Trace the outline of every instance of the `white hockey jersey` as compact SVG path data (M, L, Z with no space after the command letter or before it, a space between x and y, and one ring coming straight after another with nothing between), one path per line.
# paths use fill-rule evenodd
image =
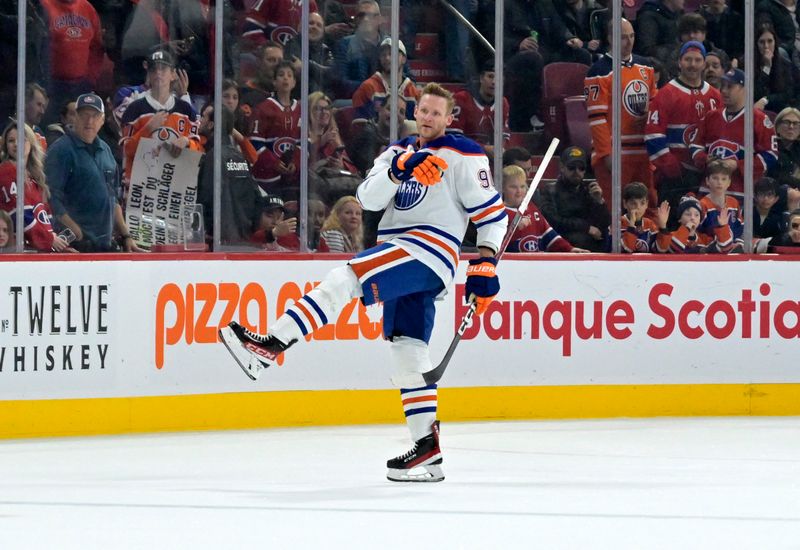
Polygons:
M378 242L390 241L433 270L448 287L452 281L458 262L461 243L470 219L477 226L477 245L498 251L505 235L508 221L503 202L494 187L487 157L479 144L461 135L448 134L428 143L425 147L417 149L417 137L410 137L390 145L376 160L372 169L357 190L357 196L364 209L374 211L386 209L378 228ZM420 151L428 151L444 159L448 165L441 182L432 186L424 186L412 178L397 185L390 178L389 171L393 157L404 152L409 145Z

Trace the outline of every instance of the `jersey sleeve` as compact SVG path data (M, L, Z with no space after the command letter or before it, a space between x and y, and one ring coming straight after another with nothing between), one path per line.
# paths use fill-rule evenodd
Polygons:
M608 90L608 79L600 76L588 76L585 80L585 90L587 105L587 111L590 127L594 152L599 159L611 154L611 127L609 119L610 107L610 90Z
M481 152L462 154L460 161L450 165L449 169L453 170L452 177L456 185L457 192L462 203L471 220L477 228L477 236L476 243L478 247L486 247L496 253L500 248L507 229L508 219L502 199L494 187L487 157ZM479 146L475 144L476 148L480 150Z
M667 137L667 126L669 105L662 105L667 94L662 94L651 99L645 131L645 142L650 161L655 165L657 169L667 177L677 177L681 175L681 165L679 160L670 152Z
M364 209L371 211L379 211L385 209L395 196L398 186L393 182L388 173L393 157L403 151L402 147L396 144L389 147L375 159L373 166L362 183L357 187L356 196Z

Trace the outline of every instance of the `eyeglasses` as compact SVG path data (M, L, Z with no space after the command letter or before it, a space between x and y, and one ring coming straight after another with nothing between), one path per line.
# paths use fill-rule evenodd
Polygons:
M586 170L586 166L584 165L578 164L574 164L572 165L568 165L566 168L571 171L576 171L585 172Z
M315 106L313 109L314 112L330 112L332 111L332 107L328 106Z
M356 15L357 18L368 18L366 17L372 18L376 18L381 16L381 14L380 13L368 12L358 12Z
M800 126L800 121L790 120L782 119L784 120L781 120L780 124L792 127L795 127Z

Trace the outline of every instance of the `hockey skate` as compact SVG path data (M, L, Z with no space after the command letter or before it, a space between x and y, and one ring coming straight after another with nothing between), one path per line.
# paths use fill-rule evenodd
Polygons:
M444 476L441 466L443 461L439 445L439 421L435 421L432 426L432 433L415 442L414 447L407 453L387 461L387 480L398 482L436 482L444 480Z
M269 335L259 335L247 329L236 322L231 322L228 326L220 329L219 334L220 339L247 376L252 380L256 380L263 370L275 364L279 355L297 341L293 340L286 345L273 336Z

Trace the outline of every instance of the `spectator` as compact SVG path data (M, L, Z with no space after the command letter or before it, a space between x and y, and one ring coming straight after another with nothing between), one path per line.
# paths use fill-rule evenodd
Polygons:
M370 119L374 118L377 103L385 98L390 88L391 74L391 49L392 43L391 38L386 38L381 43L379 49L379 69L359 86L352 97L352 104L357 110L358 118ZM403 76L403 69L406 62L406 51L403 41L398 41L398 72L397 77L398 85L397 94L404 99L406 106L405 118L412 119L420 93L412 80Z
M320 239L322 226L328 215L328 209L324 202L316 195L310 194L308 200L308 250L321 253L328 252L327 245ZM297 217L299 206L298 201L290 201L285 203L286 216Z
M284 49L282 45L276 42L267 42L260 49L260 63L255 78L246 81L240 92L240 99L241 107L248 124L246 134L252 133L252 115L256 107L275 93L274 79L275 69L284 59Z
M234 79L223 79L222 92L222 104L234 113L234 130L243 135L248 134L247 118L240 103L240 86Z
M730 193L739 197L743 196L744 144L745 73L738 69L733 69L723 76L722 98L726 108L709 112L699 123L691 141L690 150L694 164L699 170L705 170L707 163L714 159L721 159L731 170L733 174ZM774 129L771 121L761 109L754 109L754 146L753 179L759 179L777 162L777 150Z
M553 6L551 0L509 0L505 5L505 31L503 40L506 63L506 81L510 106L509 124L512 131L519 132L542 130L544 126L538 116L542 91L541 87L542 73L544 64L559 61L579 62L587 65L591 64L591 55L583 48L583 42L568 30Z
M588 157L582 149L573 146L566 149L561 153L560 174L554 185L540 188L540 210L556 231L575 246L594 252L603 252L609 249L609 234L608 230L611 218L602 196L602 190L596 181L586 183L583 179L586 170Z
M59 112L59 122L48 125L46 129L46 139L48 147L57 139L65 135L68 130L74 127L77 114L75 108L77 103L73 100L67 100L62 106Z
M68 100L74 100L78 95L95 89L104 58L104 49L100 19L94 7L86 0L41 0L48 27L49 46L46 50L49 70L47 87L50 93L50 109L45 116L46 123L56 122L58 115L56 111Z
M796 83L799 79L794 77L798 70L777 52L776 34L773 28L767 24L759 27L756 31L755 72L754 95L756 99L754 107L763 110L768 107L770 111L777 112L788 106L794 105L796 97Z
M376 118L363 122L353 123L351 127L352 137L346 145L349 156L357 167L361 174L365 176L373 164L376 157L390 144L391 102L392 98L397 96L388 95L383 102L378 101L376 108L377 112ZM409 134L405 123L406 103L402 97L397 97L398 139L405 139Z
M167 50L154 50L147 61L148 80L151 86L140 98L131 103L125 111L122 118L122 143L125 161L125 171L124 180L127 188L131 175L135 154L141 138L154 138L162 141L162 146L173 157L178 157L183 149L201 150L198 132L198 117L192 105L177 97L171 92L171 85L177 78L174 57Z
M274 77L276 90L274 97L270 97L257 106L253 114L253 132L250 137L258 153L258 159L253 167L253 176L265 192L278 195L285 200L295 199L298 193L300 153L299 147L300 129L300 102L290 97L296 85L295 75L291 62L281 61L276 68Z
M535 169L532 165L532 155L525 147L512 147L507 149L503 152L502 163L504 167L514 165L521 167L525 171L528 178L531 178Z
M198 133L199 133L201 149L206 152L213 146L214 112L213 102L210 102L201 109L201 113ZM257 160L258 154L250 139L244 136L234 127L231 134L234 144L239 150L250 165L254 164ZM228 106L231 102L227 102L223 99L223 107L230 110Z
M588 250L581 249L573 246L553 229L532 201L528 205L528 206L514 233L509 240L506 251L511 252L588 252ZM526 173L520 166L513 165L503 168L503 198L509 218L513 220L528 190Z
M264 250L276 252L299 251L299 240L296 233L297 221L296 217L285 218L286 209L283 200L275 195L264 195L258 202L258 208L260 212L259 219L251 238L251 242L260 244Z
M322 227L321 234L321 243L324 239L325 244L330 252L339 252L356 253L364 250L363 237L362 208L359 201L353 196L344 196L337 200L333 207L331 212Z
M233 136L234 112L223 106L221 119L222 147L220 155L221 173L220 186L221 190L220 231L222 244L244 243L249 241L254 227L259 220L258 202L260 198L259 189L251 175L249 164L237 146ZM213 236L214 139L208 139L206 147L206 153L202 159L199 171L198 192L198 202L203 205L206 232ZM213 134L214 118L213 105L207 114L209 121L203 127L202 132L208 135Z
M723 160L717 159L710 162L707 167L705 184L709 193L700 200L703 211L703 220L699 230L710 236L717 236L716 251L722 253L743 252L743 223L739 201L732 196L728 195L727 191L731 184L732 165ZM719 228L730 228L730 233L726 233L724 238L717 233Z
M119 250L113 239L115 229L124 251L139 251L128 230L118 199L120 195L120 181L119 170L108 145L97 137L98 132L103 124L105 110L103 100L94 94L84 94L77 98L77 121L75 130L53 144L45 159L45 172L52 192L51 205L55 218L60 226L70 228L77 238L72 247L82 252L107 252Z
M731 69L730 59L725 51L716 48L707 52L706 61L703 77L707 83L717 89L721 89L723 75Z
M335 60L334 67L335 73L340 79L340 89L337 96L343 98L350 98L361 83L368 79L378 68L378 53L379 45L385 37L381 29L382 18L379 4L374 0L359 0L357 8L355 33L340 40L333 51Z
M697 231L703 219L703 209L696 197L692 196L686 196L679 201L677 214L678 228L674 231L670 231L667 226L670 215L670 206L668 202L662 202L658 209L657 223L659 230L653 251L661 253L695 254L715 251L718 239L726 240L731 230L727 227L714 227L715 238Z
M362 179L358 173L358 168L350 161L338 130L336 122L332 115L332 101L321 92L314 92L309 97L310 122L309 127L310 162L309 187L331 205L342 196L354 194Z
M8 213L3 210L0 210L0 253L15 252L15 242L14 225L11 218Z
M770 243L773 247L786 248L791 250L780 250L773 249L775 252L784 253L791 251L791 253L797 253L800 249L794 251L790 249L800 247L800 210L794 210L786 217L788 218L785 230L782 233L776 240Z
M668 201L672 212L677 212L680 199L689 193L698 194L702 173L693 164L689 153L690 137L694 128L706 114L722 106L722 97L719 91L703 80L703 73L706 50L701 42L691 41L682 45L679 56L680 74L662 88L650 104L648 120L645 130L645 141L651 162L655 168L654 178L659 201ZM672 230L677 223L677 219L671 219L669 225Z
M621 24L622 86L623 90L621 120L621 133L622 153L624 160L621 177L623 186L632 181L642 181L652 190L652 174L643 138L648 112L648 105L657 92L655 75L644 59L633 53L635 35L631 23L622 18ZM611 55L607 53L591 66L585 80L585 89L587 93L587 111L592 137L592 168L602 191L604 201L611 205L612 189L611 164L612 158L612 84L614 67L620 65L612 60ZM609 36L613 28L609 25ZM652 191L653 200L656 194Z
M800 188L800 110L793 107L786 107L776 116L775 125L777 137L778 157L776 163L769 169L769 175L777 180L779 184L796 188Z
M285 46L290 40L299 35L303 0L269 0L254 2L247 12L243 27L243 42L252 49L263 44L268 41L276 42ZM319 11L315 0L310 0L308 12L315 13Z
M649 189L642 182L630 182L623 188L622 199L625 212L621 218L621 251L629 253L635 253L650 252L655 246L656 235L659 229L655 222L644 216L648 209L648 201Z
M754 183L754 203L752 211L753 217L753 236L757 238L767 239L779 237L783 229L783 211L778 207L780 189L777 181L769 177L763 177Z
M24 205L24 240L26 246L42 252L56 251L58 252L69 251L67 242L56 236L51 225L51 212L48 203L50 192L45 180L43 169L43 153L31 128L25 125L25 148L23 156L25 168ZM5 129L2 135L2 150L0 168L0 209L11 216L12 224L16 223L17 193L17 164L18 144L16 123L12 122Z
M479 143L490 157L494 154L495 110L495 72L493 63L487 63L480 72L477 90L471 88L458 91L454 94L455 106L453 112L454 118L451 128L459 130L465 135ZM504 143L510 136L510 131L508 126L509 106L507 99L503 96L503 137Z
M744 19L742 15L727 5L727 0L707 0L701 5L698 13L706 20L707 28L707 39L717 48L734 58L741 58L744 53Z
M325 43L325 23L322 16L318 13L309 13L308 37L309 57L309 92L323 91L327 94L333 95L336 91L336 76L333 70L333 53L330 47ZM302 68L301 52L302 40L302 35L298 35L286 44L286 57L293 62L295 71L299 75Z
M679 44L678 21L683 12L685 0L646 0L637 13L636 21L637 25L637 34L639 38L637 42L637 53L667 61L675 48Z
M679 75L680 69L678 61L684 44L688 42L697 42L703 45L705 53L713 49L713 45L706 39L706 21L699 13L684 13L678 20L678 42L673 46L672 50L665 60L669 79Z
M26 85L25 92L25 118L26 124L30 125L36 134L39 141L45 151L47 144L44 134L40 126L43 120L49 101L47 93L43 87L37 83L33 82Z
M778 44L788 59L792 60L794 65L799 66L794 56L797 49L797 34L798 22L796 10L796 0L760 0L755 7L755 19L757 27L764 23L769 23L776 30Z
M605 11L605 7L600 5L594 0L554 0L554 6L569 32L583 42L583 48L587 50L593 57L601 55L603 52L602 33L596 37L593 33L591 21L591 17L593 13L600 10ZM602 29L606 29L603 25Z

